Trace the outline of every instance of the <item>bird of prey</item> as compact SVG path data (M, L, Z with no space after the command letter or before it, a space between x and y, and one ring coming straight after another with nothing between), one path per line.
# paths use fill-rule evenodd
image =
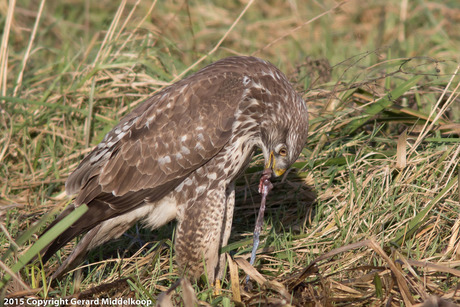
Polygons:
M41 252L44 263L58 250L75 237L85 233L71 254L52 275L57 278L81 261L89 250L121 235L139 220L154 230L175 218L177 222L175 242L175 259L182 273L194 278L204 273L204 267L211 283L222 275L225 258L219 254L219 249L227 244L231 229L235 200L235 180L246 169L256 148L260 148L264 157L266 169L270 169L274 177L282 175L298 157L307 139L308 119L306 104L289 83L284 74L273 65L259 58L242 56L222 59L153 95L124 117L82 161L66 182L66 191L69 195L76 194L74 202L61 213L45 232L83 203L89 208L77 221L61 234Z

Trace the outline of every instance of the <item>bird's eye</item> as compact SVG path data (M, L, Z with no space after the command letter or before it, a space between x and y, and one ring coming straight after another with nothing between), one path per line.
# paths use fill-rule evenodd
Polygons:
M288 150L287 152L287 148L283 147L282 147L279 152L279 155L283 156L287 156Z

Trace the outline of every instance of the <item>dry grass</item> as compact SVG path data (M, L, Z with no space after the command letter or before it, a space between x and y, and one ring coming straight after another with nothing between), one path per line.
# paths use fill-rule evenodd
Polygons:
M166 296L176 304L190 299L190 286L200 304L216 306L265 305L324 306L337 305L408 306L422 304L433 306L442 300L459 303L460 231L459 203L460 105L457 55L460 44L457 26L460 9L455 1L422 4L405 1L342 2L288 1L275 0L269 3L252 1L235 2L183 1L124 1L116 5L109 1L60 3L53 2L1 4L3 33L0 55L0 176L3 180L0 189L0 270L15 276L3 288L2 295L9 298L130 297L155 301L159 294L175 284L179 287ZM228 273L222 282L222 294L216 296L205 280L191 285L179 280L172 250L173 224L153 232L135 227L119 240L94 251L80 270L51 285L46 277L71 250L74 244L67 246L43 268L38 265L26 267L14 274L15 264L36 239L38 229L28 232L49 210L61 210L69 201L64 192L64 181L82 158L123 115L154 92L185 75L217 59L234 54L252 54L270 60L287 74L309 104L311 117L310 139L293 171L277 183L268 198L266 220L255 268L247 266L251 245L252 231L260 199L256 189L261 169L260 157L256 157L248 172L238 181L237 206L230 244L222 250L230 255ZM243 283L246 273L252 277L247 289Z

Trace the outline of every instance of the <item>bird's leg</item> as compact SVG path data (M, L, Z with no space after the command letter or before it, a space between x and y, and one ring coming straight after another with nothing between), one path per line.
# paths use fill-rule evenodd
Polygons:
M263 220L266 203L266 198L268 194L273 187L272 183L270 181L272 170L270 169L265 169L260 180L259 187L259 193L262 195L261 204L255 226L253 237L253 246L251 254L250 263L252 265L254 264L256 253L259 243L260 232L263 225ZM246 284L249 280L249 274L246 278Z
M226 192L226 202L224 218L223 232L221 235L221 247L227 245L230 235L232 226L233 214L235 202L235 183L233 182L227 187ZM215 296L219 296L222 294L221 287L221 280L223 276L226 260L226 253L224 253L219 256L218 272L216 272L216 279L214 285L214 292L213 292Z

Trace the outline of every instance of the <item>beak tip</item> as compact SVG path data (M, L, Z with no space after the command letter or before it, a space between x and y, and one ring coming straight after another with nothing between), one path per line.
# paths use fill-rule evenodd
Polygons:
M284 174L286 170L287 169L276 169L275 168L274 173L276 176L277 177L278 177Z

